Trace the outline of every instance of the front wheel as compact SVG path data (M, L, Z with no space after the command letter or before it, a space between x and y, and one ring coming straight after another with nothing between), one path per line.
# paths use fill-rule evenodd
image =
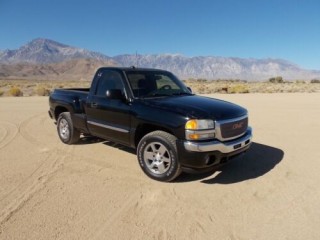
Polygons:
M80 132L75 128L74 128L70 113L68 112L64 112L60 114L58 119L57 122L57 129L59 137L62 142L66 144L72 144L78 142L80 138Z
M154 131L144 136L140 141L138 145L137 152L138 159L140 166L145 173L147 175L151 178L159 181L163 181L168 182L173 180L178 177L181 172L181 167L178 158L176 143L176 137L166 132L162 131Z

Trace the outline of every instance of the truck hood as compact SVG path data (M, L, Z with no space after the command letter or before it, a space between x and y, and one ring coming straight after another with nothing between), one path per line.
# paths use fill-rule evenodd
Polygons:
M159 98L147 99L143 100L144 105L161 110L173 112L190 118L222 120L240 117L247 114L247 110L235 104L228 102L212 98L198 96L196 95L192 95L190 96L183 96L163 97Z

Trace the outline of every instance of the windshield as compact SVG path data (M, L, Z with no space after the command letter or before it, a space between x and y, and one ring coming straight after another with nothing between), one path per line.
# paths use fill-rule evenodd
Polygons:
M132 89L134 96L138 98L157 97L169 96L184 95L191 95L190 90L178 79L174 75L169 72L163 71L144 71L135 70L133 71L127 71L126 74Z

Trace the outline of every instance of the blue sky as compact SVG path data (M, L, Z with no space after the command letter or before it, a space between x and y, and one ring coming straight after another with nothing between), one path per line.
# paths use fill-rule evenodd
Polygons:
M70 45L100 52L110 56L128 53L150 54L163 53L177 53L189 56L216 56L250 58L279 58L288 60L308 69L320 69L320 0L314 0L193 0L64 0L0 0L0 49L15 49L35 38L41 37L50 39Z

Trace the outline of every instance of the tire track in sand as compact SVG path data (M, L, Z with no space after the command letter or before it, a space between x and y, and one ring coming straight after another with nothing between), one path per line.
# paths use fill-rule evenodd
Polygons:
M3 121L0 121L0 149L4 148L6 146L14 139L15 139L18 134L18 128L15 124Z
M125 197L121 198L121 205L117 208L113 209L109 212L108 217L106 221L102 221L94 222L96 223L87 230L84 234L83 239L100 239L106 229L111 228L114 223L117 223L122 216L136 205L136 199L139 199L140 193L133 190L129 193L127 192ZM87 220L89 219L92 214L96 216L101 215L101 211L108 202L103 197L98 203L94 205L91 209L84 214L76 221L72 223L73 228L83 228L82 226L87 224ZM71 239L79 237L75 234L74 234L70 236Z
M47 147L47 144L44 143L47 141L45 141L48 136L49 135L45 134L47 130L45 126L45 122L48 117L43 113L39 114L37 114L32 116L21 122L18 129L19 129L19 134L26 140L35 146L43 148L43 147Z
M71 157L74 148L70 146L66 147L65 145L57 143L49 146L45 140L47 136L41 134L46 133L45 121L47 117L43 114L38 114L30 117L25 120L13 131L7 127L5 132L3 130L5 136L9 135L14 137L8 137L4 138L11 140L19 134L26 140L39 149L38 154L44 157L39 165L25 178L17 186L6 193L3 196L0 200L0 204L5 206L0 212L0 226L6 222L28 202L34 195L45 187L47 183L59 170L63 168L66 158ZM6 146L10 141L5 140ZM33 134L35 129L37 130L37 134ZM6 206L5 202L9 202ZM5 125L9 127L9 124ZM4 146L2 140L2 146Z
M6 201L10 200L10 203L1 210L0 215L0 225L6 222L28 202L34 195L45 187L47 183L59 170L63 168L63 161L69 156L66 154L62 156L58 149L52 151L48 154L46 153L47 157L43 161L27 178L22 181L23 182L0 199L0 203Z
M61 143L58 136L56 128L53 129L55 134L54 136L57 141L53 144L46 144L51 137L52 140L52 132L48 132L48 124L53 124L46 114L42 113L40 114L34 115L20 123L19 128L19 134L28 142L37 147L40 152L47 152L52 150L59 149L59 154L62 155L67 154L71 157L70 161L74 158L81 158L87 163L100 166L100 161L93 158L86 156L84 159L82 154L81 156L74 151L75 145L66 145ZM112 166L105 161L101 167L105 167L109 168Z
M5 194L0 200L0 204L5 206L4 202L9 202L0 212L0 226L10 220L11 217L20 210L40 191L45 188L47 184L55 175L59 170L63 169L67 159L69 161L78 156L74 153L75 147L63 144L58 141L54 144L46 144L46 138L53 138L49 133L47 123L46 121L47 117L45 114L37 114L28 118L21 122L18 128L16 128L16 135L19 133L26 141L37 147L38 153L43 155L44 158L35 170L22 180L20 184ZM134 194L124 202L121 208L111 212L110 219L111 221L117 219L121 213L127 209L132 207L132 200L136 197ZM99 203L96 209L99 213L100 207L105 204L105 201L101 201L101 205ZM98 231L104 229L105 225L104 224L97 229ZM89 236L94 236L96 235L93 231ZM77 224L81 224L83 219ZM95 164L90 161L91 164ZM108 164L106 167L110 167Z

